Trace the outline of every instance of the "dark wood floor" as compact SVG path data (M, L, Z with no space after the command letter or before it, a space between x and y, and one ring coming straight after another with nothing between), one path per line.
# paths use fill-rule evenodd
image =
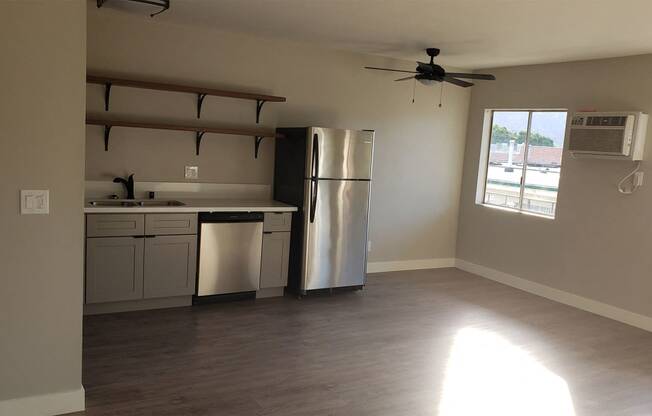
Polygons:
M364 291L298 300L290 297L175 309L85 317L84 326L84 359L83 380L87 397L87 415L280 415L520 415L652 415L652 334L559 304L453 269L372 274Z

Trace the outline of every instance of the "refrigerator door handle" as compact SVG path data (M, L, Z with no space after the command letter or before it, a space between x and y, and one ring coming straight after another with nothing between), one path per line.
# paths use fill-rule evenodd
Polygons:
M317 201L318 185L319 181L315 179L311 179L310 194L310 223L314 223Z
M319 177L319 138L317 133L316 132L313 136L312 155L312 178Z

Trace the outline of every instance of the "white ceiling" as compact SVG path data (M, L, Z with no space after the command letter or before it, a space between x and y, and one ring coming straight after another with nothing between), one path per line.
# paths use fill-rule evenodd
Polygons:
M171 0L171 9L155 18L165 21L193 25L206 25L222 30L248 33L263 36L305 41L333 48L400 58L425 60L424 48L434 46L442 49L439 63L464 68L481 68L643 54L652 52L652 0Z

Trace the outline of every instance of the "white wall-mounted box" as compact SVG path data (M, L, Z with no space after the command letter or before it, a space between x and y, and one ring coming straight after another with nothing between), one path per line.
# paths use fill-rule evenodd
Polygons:
M20 190L20 199L21 215L30 214L49 214L49 190Z
M186 179L192 179L194 180L199 179L199 173L198 166L185 166L184 173L185 180Z
M637 111L624 111L622 112L579 112L574 114L571 120L569 139L569 150L574 157L581 158L597 158L636 161L642 160L643 156L647 133L648 115Z

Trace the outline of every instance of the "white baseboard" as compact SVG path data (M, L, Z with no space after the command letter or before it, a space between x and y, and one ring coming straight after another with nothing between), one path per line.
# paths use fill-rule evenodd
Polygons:
M76 390L33 396L24 397L0 401L0 416L51 416L77 412L85 410L85 392L83 386Z
M642 329L652 332L652 317L645 316L594 300L557 289L544 285L496 270L460 259L456 259L456 266L457 268L530 293L567 305L605 317Z
M455 267L455 258L432 258L430 259L423 259L396 261L374 262L369 262L367 265L367 273L374 273L395 271L412 270L438 268Z

